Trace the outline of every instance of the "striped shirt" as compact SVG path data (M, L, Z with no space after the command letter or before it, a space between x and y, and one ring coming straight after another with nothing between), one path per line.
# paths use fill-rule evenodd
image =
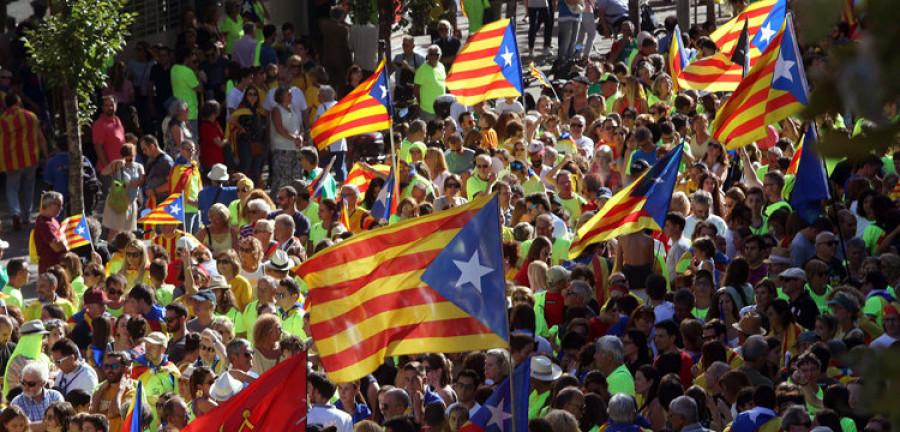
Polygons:
M0 117L0 172L12 171L37 165L39 157L39 138L41 134L37 117L34 113L20 107L14 107L6 110Z
M152 244L160 246L168 252L170 259L176 259L176 248L177 240L183 237L184 233L182 230L176 229L174 233L170 236L166 236L165 234L159 234L154 237L152 241Z

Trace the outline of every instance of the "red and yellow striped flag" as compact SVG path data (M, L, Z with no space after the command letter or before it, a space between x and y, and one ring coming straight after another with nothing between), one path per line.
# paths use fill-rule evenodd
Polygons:
M774 40L776 33L782 28L786 13L786 0L760 0L749 4L740 15L733 18L718 28L709 36L722 52L732 53L746 22L750 39L750 49L748 53L751 67L755 65L758 59Z
M368 188L371 181L376 175L362 169L361 165L357 161L348 174L344 184L353 184L358 188L361 194L365 193ZM376 170L386 175L388 175L390 171L390 166L385 164L377 164L371 166Z
M454 95L460 104L470 106L482 101L506 97L520 97L523 90L522 69L514 30L510 19L502 19L486 25L469 37L457 56L445 81L447 89Z
M363 82L349 94L329 109L315 121L310 132L310 136L320 150L337 141L346 138L365 133L382 131L390 128L392 119L392 106L388 73L383 59L371 77Z
M454 294L468 295L469 280L476 283L479 291L467 299L488 298L496 289L502 292L502 256L491 258L490 249L479 249L473 260L481 265L434 268L443 259L445 251L453 252L493 240L500 249L499 217L481 210L499 211L494 196L479 199L467 204L356 235L315 255L301 265L297 272L309 286L310 331L315 340L321 362L334 382L350 382L371 373L390 356L431 352L460 352L506 346L506 340L475 314L466 311ZM450 284L450 291L445 290L430 278L435 269L442 275L441 280ZM495 222L493 229L477 225L478 221ZM500 284L493 283L490 277L500 277Z
M172 194L155 208L137 221L137 223L158 225L169 224L184 224L184 205L183 194L178 194Z
M91 237L89 229L86 219L83 215L75 215L64 219L60 225L59 232L61 238L67 249L71 250L82 246L91 244Z
M38 119L35 114L23 108L14 107L8 109L0 115L0 172L12 171L37 165L39 158L39 150L38 141L40 132Z
M768 126L799 112L808 104L809 94L806 77L793 28L790 16L784 20L784 27L775 37L769 47L731 96L719 110L713 124L714 130L713 138L725 144L729 150L747 145L766 136Z
M685 51L682 45L682 38L680 28L675 25L674 33L672 38L668 55L668 65L670 77L673 77L673 86L675 91L679 91L681 87L678 82L678 77L682 72L684 68L688 66L689 60Z
M724 52L720 51L709 57L692 62L682 70L677 79L681 88L712 92L725 91L734 91L740 83L749 69L748 53L749 49L749 37L748 22L744 21L744 26L738 41L731 52Z
M532 77L537 79L544 87L552 87L543 73L535 67L533 62L529 64L530 73Z

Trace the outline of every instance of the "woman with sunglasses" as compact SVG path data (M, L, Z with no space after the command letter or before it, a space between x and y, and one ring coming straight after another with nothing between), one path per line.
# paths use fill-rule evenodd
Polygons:
M225 347L222 343L220 334L208 327L201 333L200 337L199 356L193 365L195 368L195 372L201 368L205 367L216 373L221 373L225 370L228 362L225 353Z
M136 147L130 143L125 143L120 150L121 158L107 165L101 170L101 174L110 178L114 181L123 184L125 189L126 205L124 209L118 207L114 209L111 204L112 200L107 199L103 212L102 223L108 230L108 240L112 239L119 231L135 231L137 227L137 221L139 210L138 196L145 177L144 169L142 164L135 162Z
M460 196L461 185L462 185L460 177L455 174L449 174L445 179L441 188L443 192L441 196L433 201L434 211L437 212L464 204L468 203L468 200Z
M261 109L260 92L256 86L248 86L244 92L244 96L237 109L231 115L229 119L229 140L236 138L240 172L246 173L253 181L258 181L261 175L264 137L266 121Z
M152 284L148 270L149 260L147 252L141 240L136 239L129 241L125 249L125 261L119 269L117 273L126 277L126 292L137 283Z

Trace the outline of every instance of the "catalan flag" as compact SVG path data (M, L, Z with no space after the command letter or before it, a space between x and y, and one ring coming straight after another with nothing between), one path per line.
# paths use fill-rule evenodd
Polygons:
M324 198L334 198L336 186L330 171L336 158L332 157L328 165L318 173L308 186L308 190L312 200L318 203Z
M397 208L400 200L399 185L395 178L395 172L391 170L371 209L370 213L373 217L387 220L399 210Z
M680 89L692 89L700 91L719 92L734 91L740 83L749 69L748 48L748 22L745 20L745 25L740 37L732 52L719 52L706 58L694 61L685 67L677 77Z
M85 245L90 245L92 241L86 218L82 214L65 218L60 225L59 232L61 238L68 251Z
M182 194L172 194L155 208L137 221L138 223L158 225L169 224L184 224L184 200Z
M482 101L506 97L520 97L523 91L522 70L514 28L510 19L502 19L486 25L469 37L457 56L445 81L447 89L455 96L460 104L470 106Z
M312 126L310 136L320 150L341 139L365 133L382 131L390 128L392 119L392 106L388 73L383 59L371 77L366 80L317 119Z
M681 73L684 68L688 66L689 60L682 44L682 38L680 29L676 24L673 35L668 55L668 65L670 76L673 77L673 82L674 90L677 91L680 89L677 78Z
M785 19L783 30L778 33L772 43L731 96L720 109L713 123L714 133L713 138L726 144L728 150L747 145L766 136L766 127L801 111L808 104L809 94L806 78L791 19Z
M535 67L534 62L529 63L529 67L531 76L536 79L545 87L552 88L551 84L548 81L544 73L539 70Z
M516 367L512 374L503 381L486 401L469 419L458 431L462 432L528 432L528 413L530 385L530 361L526 361Z
M361 194L366 192L372 179L376 178L376 174L363 170L359 162L353 165L353 166L348 174L344 184L353 184L358 188ZM387 175L390 171L390 166L385 164L377 164L371 166L377 171Z
M507 346L508 329L504 312L506 308L498 197L494 194L464 205L359 234L318 253L302 264L297 273L308 283L310 328L324 368L334 382L351 382L371 373L390 356L431 352L459 352Z
M636 232L643 229L661 230L664 225L682 158L684 146L679 145L672 149L649 170L627 187L617 193L586 223L577 231L577 235L570 248L569 258L573 259L580 255L587 246L625 234Z
M350 224L348 206L346 200L342 198L341 201L341 207L340 212L339 221L345 228L346 226L349 230Z
M754 66L758 59L766 49L783 26L786 15L786 0L760 0L749 4L739 16L733 18L715 30L710 36L722 52L733 52L735 45L740 37L745 22L748 22L748 32L751 37L748 55L750 60L750 67Z
M803 146L805 139L805 134L804 137L801 137L800 143L795 151L787 170L785 171L785 175L790 174L796 174L802 152Z
M798 165L795 182L791 195L790 204L799 215L808 223L812 223L823 213L822 200L830 198L830 194L825 166L821 157L816 150L817 135L815 123L811 121L804 136L804 144Z

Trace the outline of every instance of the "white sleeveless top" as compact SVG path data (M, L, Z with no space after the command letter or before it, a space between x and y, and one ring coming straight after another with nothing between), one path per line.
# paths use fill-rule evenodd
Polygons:
M291 108L285 108L280 105L276 105L276 111L272 113L273 115L277 114L281 116L282 125L285 130L292 134L297 134L300 129L300 119ZM286 138L279 133L275 132L273 127L271 138L271 146L272 150L293 151L297 149L293 140Z

